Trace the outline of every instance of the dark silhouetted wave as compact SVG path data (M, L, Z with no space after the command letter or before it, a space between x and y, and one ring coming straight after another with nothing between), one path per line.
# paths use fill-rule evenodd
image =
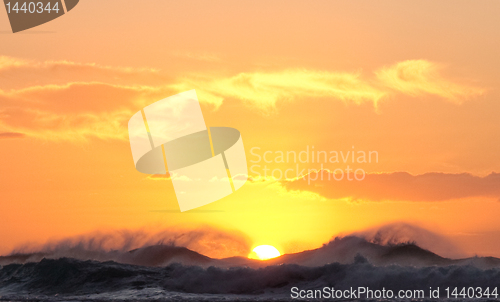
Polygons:
M258 261L237 257L221 259L213 259L185 248L159 245L141 248L126 252L114 252L90 254L99 259L112 258L113 262L78 259L64 257L51 259L49 254L16 255L4 256L0 260L4 265L0 267L0 300L93 300L98 301L111 299L132 300L224 301L263 301L268 300L285 301L289 299L292 286L302 289L320 289L327 286L342 289L368 287L373 290L385 288L395 290L427 290L431 287L487 287L494 288L500 285L500 260L492 257L483 258L451 259L442 257L411 243L390 245L375 244L362 238L350 236L336 239L318 249L285 255L266 261Z

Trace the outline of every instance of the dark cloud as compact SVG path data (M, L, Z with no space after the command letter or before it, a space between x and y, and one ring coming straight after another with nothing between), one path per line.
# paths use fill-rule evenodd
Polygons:
M320 171L311 173L299 179L291 181L284 181L283 185L289 190L296 190L313 192L332 199L349 198L353 200L372 201L383 201L387 200L400 201L442 201L473 197L487 197L500 198L500 173L492 173L484 177L475 176L468 173L453 174L449 173L427 173L419 175L412 175L406 172L367 174L362 181L353 180L349 181L346 176L340 181L334 180L334 175L327 171Z

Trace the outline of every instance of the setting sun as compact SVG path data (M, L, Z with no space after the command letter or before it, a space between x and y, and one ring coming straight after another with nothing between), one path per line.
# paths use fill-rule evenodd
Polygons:
M255 247L249 255L248 257L252 259L266 260L269 259L275 258L281 256L281 254L275 247L268 245L262 245Z

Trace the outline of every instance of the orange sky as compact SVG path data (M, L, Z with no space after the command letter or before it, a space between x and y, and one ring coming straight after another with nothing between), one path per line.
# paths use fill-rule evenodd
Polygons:
M418 1L347 1L260 1L152 1L84 0L67 15L25 32L11 34L5 10L0 9L0 244L0 253L6 253L19 244L72 236L96 230L181 227L188 228L205 225L240 231L250 237L252 245L271 244L284 253L320 246L335 235L396 221L415 223L452 238L465 252L500 256L500 245L495 240L500 230L500 182L492 172L500 172L499 80L500 76L500 3L496 1ZM379 152L378 163L350 165L370 174L359 184L316 182L311 185L268 178L251 181L235 193L197 211L180 213L171 183L163 179L157 180L135 171L128 142L127 121L139 108L173 94L196 88L207 125L236 127L241 133L249 161L252 148L259 147L261 151L301 151L314 145L315 150L338 151L362 150ZM273 170L295 168L296 163L263 163ZM326 163L324 169L346 169L346 163ZM320 169L319 164L300 164L300 169Z

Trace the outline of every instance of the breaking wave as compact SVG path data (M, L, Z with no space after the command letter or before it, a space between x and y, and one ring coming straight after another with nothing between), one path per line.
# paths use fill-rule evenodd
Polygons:
M89 300L100 301L109 300L228 301L289 301L292 286L305 290L332 287L339 289L366 287L375 290L384 288L388 290L426 290L430 287L497 287L500 282L500 259L491 257L478 257L455 259L444 257L420 246L420 242L427 246L439 247L439 237L421 229L405 225L392 225L379 229L337 238L317 249L290 254L265 261L254 260L242 257L213 258L185 247L175 245L180 242L201 248L200 241L209 242L218 238L230 241L232 236L203 232L178 236L175 242L171 241L148 245L164 235L138 240L137 234L127 234L118 238L126 239L117 250L108 249L109 238L105 236L95 241L89 237L60 242L31 252L15 252L7 256L0 256L0 300L48 300L73 301ZM246 249L246 241L242 239L233 247Z

